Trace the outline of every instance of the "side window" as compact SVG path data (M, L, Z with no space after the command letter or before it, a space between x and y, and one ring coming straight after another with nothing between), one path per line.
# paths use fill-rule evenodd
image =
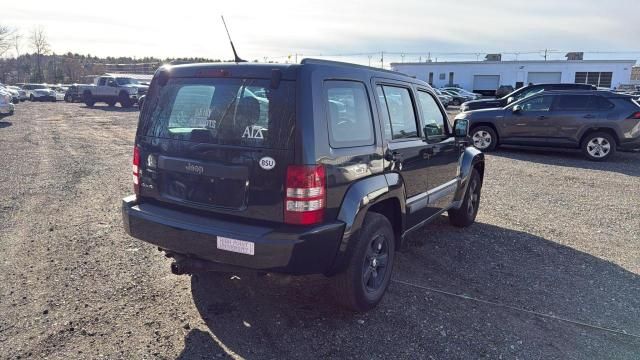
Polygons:
M111 78L109 78L107 82L108 85L111 86L115 86L113 87L117 86L115 79Z
M100 78L98 84L100 86L105 86L106 84L106 78Z
M390 122L391 127L392 139L398 139L418 137L418 134L414 109L409 89L405 88L390 86L384 86L383 88L389 112Z
M589 97L585 96L577 95L560 95L557 104L555 107L556 110L565 111L575 111L586 110L590 108Z
M379 101L381 105L381 117L383 122L384 138L391 141L392 137L391 125L389 117L389 112L386 101L382 85L376 85L376 93Z
M597 96L593 95L594 96L590 96L590 102L591 106L590 107L591 109L603 111L613 109L614 105L606 99L601 96Z
M418 91L418 99L420 104L423 126L428 130L425 135L435 136L440 135L444 135L446 132L444 125L445 119L436 101L429 93L422 91Z
M353 81L325 81L327 107L328 111L330 145L335 148L370 145L374 144L373 127L371 109L365 86L361 83Z
M553 96L537 96L524 101L519 104L522 106L523 111L549 111L553 102Z
M528 90L520 93L520 94L516 96L516 100L522 99L528 97L529 97L538 93L540 93L544 91L544 88L540 87L535 87L533 88Z

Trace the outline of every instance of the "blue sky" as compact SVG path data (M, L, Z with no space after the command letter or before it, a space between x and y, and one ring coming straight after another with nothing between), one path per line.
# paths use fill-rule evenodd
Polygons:
M178 3L110 0L105 7L74 0L62 2L46 1L15 1L4 3L1 23L17 28L28 36L28 32L36 26L43 26L48 36L53 50L59 53L70 51L105 56L134 56L231 58L230 51L219 15L224 14L241 57L252 59L285 61L287 55L296 53L308 56L370 53L384 50L388 52L385 60L401 61L400 53L405 53L404 61L424 60L431 51L432 58L442 60L476 60L475 54L455 55L451 53L534 52L519 55L519 59L541 59L539 50L552 48L549 59L561 59L566 51L628 52L611 54L586 53L586 58L640 59L640 0L574 0L500 1L496 0L422 1L349 1L345 0L297 1L195 1L183 0ZM328 57L368 63L368 55ZM380 62L380 55L371 55L372 63ZM503 59L515 59L515 54L505 54Z

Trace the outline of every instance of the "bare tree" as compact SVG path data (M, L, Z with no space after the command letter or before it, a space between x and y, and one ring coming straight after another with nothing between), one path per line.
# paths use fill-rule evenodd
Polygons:
M16 31L12 37L12 44L15 52L16 60L16 71L17 79L22 82L21 74L20 57L21 53L20 52L21 48L22 36L19 32Z
M46 35L42 27L37 27L33 29L33 30L29 40L36 56L36 73L34 77L33 81L38 82L42 82L44 79L44 74L42 71L42 56L47 55L50 50L50 46L47 39Z
M14 30L7 26L1 25L0 26L0 57L1 57L12 47L11 36L13 35L14 31Z

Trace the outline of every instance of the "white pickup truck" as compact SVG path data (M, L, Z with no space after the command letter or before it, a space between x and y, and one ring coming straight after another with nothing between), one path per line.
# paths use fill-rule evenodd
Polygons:
M79 85L78 93L81 94L83 100L87 106L92 106L98 102L104 102L113 107L117 103L126 108L133 106L138 100L140 96L144 95L148 89L148 86L142 85L135 79L128 77L115 74L105 74L94 79L94 84L90 85Z

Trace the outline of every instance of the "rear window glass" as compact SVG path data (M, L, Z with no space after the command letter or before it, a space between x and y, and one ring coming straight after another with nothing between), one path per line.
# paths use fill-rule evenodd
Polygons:
M281 81L277 89L270 88L270 80L256 79L205 79L169 79L167 85L158 89L157 95L148 100L149 105L142 117L142 134L152 137L216 144L286 149L291 141L295 119L295 87L292 81Z
M373 130L373 125L370 105L367 93L365 87L362 83L350 81L325 81L325 87L326 91L330 134L330 145L335 148L372 145L374 141Z

